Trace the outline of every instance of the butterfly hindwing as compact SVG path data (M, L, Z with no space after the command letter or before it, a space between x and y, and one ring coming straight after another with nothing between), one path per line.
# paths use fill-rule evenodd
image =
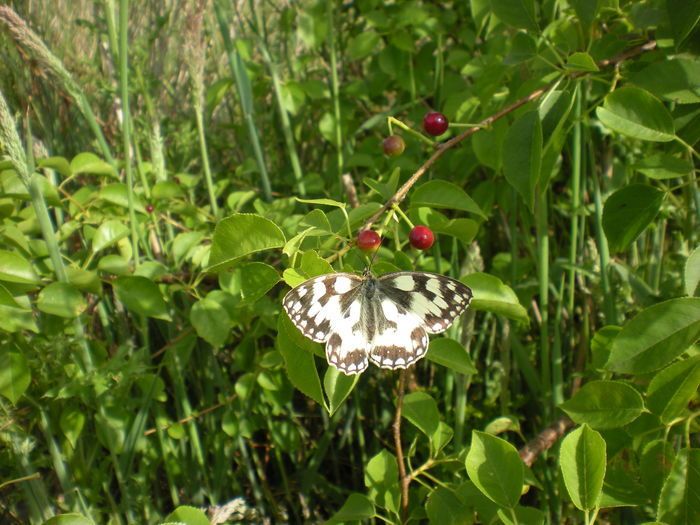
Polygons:
M396 303L385 295L381 300L381 307L384 323L380 323L373 338L369 358L374 363L378 366L391 369L406 368L424 356L427 350L428 342L428 336L422 325L422 320L411 311Z
M332 322L341 317L345 303L349 303L349 298L357 294L358 288L362 281L361 277L346 273L336 273L323 275L307 280L287 293L283 300L284 309L291 320L305 336L317 342L325 342L330 338Z

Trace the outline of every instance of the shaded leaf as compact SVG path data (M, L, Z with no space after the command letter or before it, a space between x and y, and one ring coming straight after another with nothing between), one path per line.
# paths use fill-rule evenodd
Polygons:
M663 201L665 193L650 186L642 184L631 184L616 191L607 199L604 205L602 221L605 234L609 244L610 252L616 252L623 251L638 237L657 215Z
M440 417L436 401L431 396L424 392L414 392L404 396L402 415L428 437L432 436L438 428Z
M329 366L325 372L323 384L328 401L327 408L329 415L333 415L348 397L355 387L360 377L360 374L346 375L333 366Z
M64 282L55 282L48 285L42 289L37 298L37 308L46 313L66 318L73 318L77 317L87 309L87 302L84 296L71 284Z
M127 309L137 314L164 320L171 320L167 306L158 286L153 282L145 277L137 276L120 276L113 283L113 287L117 297L124 305Z
M446 367L459 373L469 375L478 373L465 347L455 340L444 337L430 340L427 356L427 359L435 363Z
M542 127L538 111L531 111L519 117L510 127L506 136L503 149L503 169L507 181L518 193L532 211L534 204L536 186L540 175L543 145Z
M15 404L26 390L28 388L31 379L30 372L26 358L20 352L12 351L5 347L0 350L0 394L7 398L11 403Z
M651 381L647 389L647 407L655 414L659 416L662 422L668 425L675 419L682 415L690 400L696 395L700 381L700 354L693 357L677 362L658 372Z
M594 428L604 429L621 427L633 421L641 414L644 409L642 397L633 387L618 381L593 381L586 384L570 399L561 404L560 408L566 412L576 423L582 424L586 423Z
M367 520L374 516L375 512L374 506L371 500L362 494L356 493L351 493L340 509L326 522L327 524L338 523L345 523L355 521L360 521Z
M486 217L475 201L460 187L450 182L443 180L434 180L423 184L412 191L410 204L412 208L422 207L458 210L464 211L478 215L486 219Z
M680 451L675 460L670 473L663 486L658 505L657 520L677 525L695 525L700 522L700 493L697 489L700 485L700 449L694 448L688 448Z

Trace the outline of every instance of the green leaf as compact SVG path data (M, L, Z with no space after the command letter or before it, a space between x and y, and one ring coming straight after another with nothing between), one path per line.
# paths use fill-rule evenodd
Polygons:
M100 225L92 237L92 252L96 253L104 249L114 245L121 239L128 237L130 230L122 221L114 220L108 220Z
M241 295L244 302L249 303L253 303L265 295L274 286L280 281L280 277L276 269L271 266L261 262L252 262L241 266Z
M37 167L42 168L46 168L51 169L61 174L62 176L67 177L71 175L71 169L69 164L66 158L57 156L51 156L53 157L48 157L37 159Z
M286 315L278 315L278 334L276 340L277 347L284 359L288 377L291 383L301 392L315 401L320 405L325 406L321 383L314 359L314 354L300 346L295 342L295 337L304 339L291 322Z
M520 304L517 296L514 291L497 277L486 273L476 272L460 279L459 280L471 288L474 296L470 305L474 310L489 311L523 323L529 323L529 318L526 309Z
M697 525L700 521L700 493L698 489L700 485L700 449L694 448L687 448L680 451L675 460L670 473L664 484L660 497L657 514L657 520L666 522L675 525Z
M122 302L127 309L137 314L145 316L169 321L171 318L168 312L168 309L158 286L153 282L145 277L137 276L120 276L113 283L114 290L119 301Z
M129 209L128 187L123 183L112 183L102 187L99 192L99 198L107 202L121 207L125 209ZM138 196L134 194L134 206L135 210L146 215L145 209Z
M79 437L83 430L86 419L84 411L70 405L63 409L60 416L59 425L64 435L74 449L75 448Z
M603 106L596 108L596 114L605 126L624 135L641 140L663 142L673 141L675 137L675 131L672 116L661 102L645 90L633 87L623 87L606 96Z
M235 214L221 220L217 225L213 236L208 271L219 272L229 267L242 257L254 253L284 246L286 241L283 233L277 225L268 219L255 214Z
M356 493L351 493L341 508L325 523L329 524L338 523L345 523L357 521L363 521L368 520L375 515L375 510L374 505L371 500L362 494Z
M10 333L14 333L23 330L28 330L35 333L39 333L38 327L34 319L34 315L31 309L21 308L10 305L0 303L0 330Z
M324 259L320 257L316 251L312 250L308 250L302 255L301 262L301 270L303 271L307 278L310 278L331 273L334 271L331 265Z
M493 12L500 20L509 25L514 27L528 30L537 33L539 30L535 12L535 4L534 0L491 0L491 8Z
M326 371L323 383L328 401L327 409L331 417L343 403L355 387L360 377L360 374L346 375L333 366L329 366Z
M676 455L674 447L672 443L663 439L658 439L650 442L645 445L640 458L639 465L640 480L653 504L657 506L664 481L670 472Z
M76 513L67 513L54 516L45 521L44 521L42 525L94 525L94 522L80 514Z
M0 394L7 398L13 405L17 402L29 386L31 378L27 361L21 353L9 350L10 349L6 346L0 350Z
M559 405L577 424L587 424L594 428L604 429L621 427L635 420L644 410L643 400L640 394L632 387L624 383L616 381L593 381L586 384L570 399Z
M606 366L610 370L622 373L639 374L651 372L664 366L680 355L700 337L700 298L678 298L653 305L643 310L623 326L613 343L610 357Z
M40 280L29 261L17 253L4 250L0 250L0 281L4 281L9 283L26 284L39 284Z
M179 506L170 514L165 518L165 522L177 522L182 523L185 525L210 525L210 522L205 513L201 510L197 508L189 506Z
M479 225L475 220L464 218L449 219L443 214L431 208L423 207L412 209L409 217L412 217L414 223L428 226L434 233L448 235L457 238L466 245L470 244L477 234Z
M534 204L536 186L540 175L543 145L542 125L537 110L526 113L513 122L509 129L505 139L503 150L503 170L507 181L519 194L532 211Z
M659 416L664 424L669 425L684 412L689 402L697 393L700 382L700 355L695 355L694 357L677 362L658 372L651 381L647 389L647 406L651 412Z
M151 198L156 201L159 200L171 200L184 197L185 193L182 186L172 181L157 181L151 190Z
M436 401L431 396L424 392L414 392L404 396L402 415L428 437L432 436L438 428L440 417Z
M600 70L592 57L588 53L582 52L575 52L567 58L566 69L573 71L596 72Z
M423 184L413 190L410 203L411 208L425 207L432 208L458 210L464 211L478 215L486 219L486 217L475 201L460 187L450 182L443 180L434 180Z
M692 296L696 293L700 279L700 245L691 252L686 261L684 275L685 290L688 296Z
M503 509L499 509L497 513L504 525L544 525L545 515L541 510L531 507L516 506L514 510L516 518L514 521L511 514Z
M581 24L586 32L596 18L600 4L600 0L569 0L568 3L574 10Z
M640 87L646 89L655 95L677 104L694 104L700 102L700 60L696 57L691 58L677 57L653 63L631 75L630 80Z
M646 176L656 180L664 180L674 178L685 177L692 173L693 167L692 163L689 159L677 157L666 153L658 153L645 158L634 164L632 167Z
M71 284L64 282L54 282L43 288L39 294L37 300L37 308L46 313L66 318L73 318L77 317L85 311L87 307L87 302L82 294Z
M364 483L368 489L370 499L377 505L396 513L398 512L400 496L399 491L398 470L396 456L384 449L370 459L365 469Z
M472 431L472 443L466 458L466 468L470 478L483 494L502 507L514 508L519 501L523 485L524 473L523 464L514 446L502 439L479 431Z
M216 348L223 346L228 339L231 333L232 324L231 317L225 308L218 302L209 298L203 298L193 304L190 313L190 321L198 336L206 341Z
M70 172L74 175L83 173L97 175L107 175L116 178L119 176L113 166L101 159L93 153L88 152L78 153L71 161L70 166Z
M559 462L565 485L574 505L581 510L590 510L597 507L603 485L606 467L606 443L602 436L585 424L572 432L562 441Z
M352 38L347 44L346 51L350 60L359 60L377 52L379 49L381 38L375 31L370 29L362 32Z
M623 251L638 237L657 215L664 199L665 193L653 187L642 184L631 184L618 190L609 197L604 204L602 222L604 231L609 244L610 252L616 252Z
M453 339L444 337L442 338L432 339L429 344L427 359L439 365L444 366L459 373L469 375L476 374L477 370L465 347Z
M696 2L684 0L666 0L666 9L672 32L674 37L676 48L680 46L700 20L700 5Z
M445 487L438 487L429 494L425 507L428 518L431 525L463 525L471 522L470 515L474 513L461 501L453 491Z

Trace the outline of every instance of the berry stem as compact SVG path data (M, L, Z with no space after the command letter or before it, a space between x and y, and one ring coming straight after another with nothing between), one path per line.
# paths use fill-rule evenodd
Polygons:
M414 228L414 224L412 222L399 206L398 204L394 204L393 203L392 208L409 226L412 230Z
M401 121L394 117L390 116L387 118L388 122L389 133L393 135L392 127L392 123L399 127L405 131L409 134L421 140L430 146L434 146L435 142L421 133L416 131Z

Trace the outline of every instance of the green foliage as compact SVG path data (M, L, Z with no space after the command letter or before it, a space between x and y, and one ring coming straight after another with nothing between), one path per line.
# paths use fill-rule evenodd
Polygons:
M231 522L543 523L698 523L698 427L700 308L700 195L697 178L700 119L699 3L680 0L536 2L532 0L474 0L450 3L304 0L297 3L102 2L83 6L45 0L0 6L0 467L0 520L37 524L136 523L198 525L229 512ZM327 364L324 346L302 336L280 307L285 292L309 278L337 271L360 273L371 263L374 274L412 270L443 273L468 285L475 294L468 310L446 333L431 335L428 354L404 375L372 366L361 375L347 376ZM452 124L437 142L420 132L423 115L432 110L444 113ZM422 253L407 242L412 224L430 227L437 242ZM357 233L366 227L381 233L382 247L371 257L356 248ZM384 156L381 141L390 134L400 135L407 147L399 156ZM524 446L556 420L558 431L540 436L548 451ZM397 420L397 383L407 385Z

